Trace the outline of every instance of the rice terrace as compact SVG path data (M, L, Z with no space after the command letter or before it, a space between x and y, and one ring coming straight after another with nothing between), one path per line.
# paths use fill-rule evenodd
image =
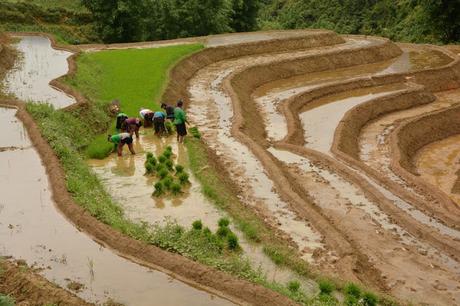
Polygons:
M309 16L295 13L307 8L295 0L246 1L232 0L211 1L216 8L205 7L209 1L138 1L36 0L32 1L0 0L0 189L0 306L29 305L197 305L460 305L460 53L459 20L455 20L439 34L434 20L425 18L433 32L409 32L403 22L413 22L426 7L405 8L410 1L331 1L348 9L365 11L359 29L350 26L354 19L323 13L320 1L310 0ZM415 15L387 28L365 21L376 9L373 3L381 8L394 2ZM217 3L229 6L226 15L218 12ZM460 13L458 2L450 12Z

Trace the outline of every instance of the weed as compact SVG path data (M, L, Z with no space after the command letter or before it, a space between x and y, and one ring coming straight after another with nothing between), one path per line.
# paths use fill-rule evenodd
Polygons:
M15 300L11 297L7 295L0 294L0 305L3 306L14 306L15 304Z
M169 175L167 176L163 179L161 181L163 185L166 190L171 190L172 185L174 182L173 178Z
M376 306L378 302L378 297L374 294L370 292L366 292L362 295L362 299L365 306Z
M184 172L180 174L179 175L178 177L181 185L185 185L185 184L189 183L189 175L186 173Z
M192 225L193 229L197 230L201 230L203 227L202 221L201 220L197 220L193 222Z
M219 227L216 233L219 237L223 238L227 237L230 232L231 231L227 228L229 227Z
M358 285L357 285L353 283L349 283L345 286L344 291L347 296L351 296L357 298L355 299L359 299L361 295L361 291L362 292Z
M233 232L229 232L227 236L227 244L229 249L232 250L236 250L240 248L238 240L238 238Z
M299 291L300 287L300 282L296 280L292 280L288 282L287 286L289 290L290 291L294 293Z
M321 294L330 295L335 289L335 287L334 283L328 280L324 279L318 281L318 283Z
M173 195L178 195L182 192L181 187L181 185L177 183L173 183L171 186L171 191Z
M178 174L183 172L184 170L184 166L183 166L179 164L175 166L176 173Z
M231 222L227 219L229 218L220 218L218 222L218 226L221 227L228 227L230 223Z
M161 196L164 192L164 187L162 182L157 182L154 186L155 189L153 193L154 196Z
M158 176L162 179L163 179L167 176L168 176L169 173L167 169L164 168L159 171L158 172Z

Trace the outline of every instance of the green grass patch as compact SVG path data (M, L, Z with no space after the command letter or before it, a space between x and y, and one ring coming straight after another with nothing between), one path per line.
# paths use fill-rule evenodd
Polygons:
M8 295L6 295L0 294L0 306L15 306L15 300L11 297Z
M183 57L204 48L198 44L193 44L149 49L112 50L93 53L86 53L79 56L77 61L78 71L74 77L66 79L67 83L85 95L97 109L106 110L109 103L115 99L121 100L121 110L131 117L137 117L140 108L145 107L155 110L159 110L161 101L159 99L167 79L169 69ZM87 157L100 159L107 156L111 149L111 145L107 143L106 135L104 134L93 138L86 150ZM105 126L109 133L114 133L115 123ZM176 101L165 101L171 103Z

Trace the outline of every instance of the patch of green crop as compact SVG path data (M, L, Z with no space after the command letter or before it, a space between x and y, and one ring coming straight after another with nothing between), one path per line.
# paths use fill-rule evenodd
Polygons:
M0 294L0 306L14 306L15 304L15 300L11 297L7 295Z

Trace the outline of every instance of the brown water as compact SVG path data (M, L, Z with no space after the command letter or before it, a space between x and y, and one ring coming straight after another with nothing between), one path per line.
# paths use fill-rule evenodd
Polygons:
M451 197L453 201L460 205L460 195L452 192L452 189L457 179L457 173L460 168L460 135L456 135L437 142L432 143L424 147L418 152L416 161L417 169L423 179L437 187Z
M1 124L2 130L18 135L18 139L0 138L0 147L17 146L25 149L0 152L0 184L2 188L2 200L0 204L0 256L12 256L16 259L24 259L31 267L43 269L40 273L50 280L64 287L72 280L81 283L86 286L78 295L88 301L101 302L109 297L126 305L231 305L232 303L178 281L163 273L142 267L123 258L93 241L90 237L80 232L57 211L53 202L46 172L36 151L30 147L30 142L21 124L13 116L15 111L1 108Z
M61 108L75 103L74 99L61 91L49 86L49 82L54 79L67 73L68 69L67 58L72 55L70 52L52 49L50 39L39 36L22 36L16 46L22 57L16 64L14 68L6 75L4 87L5 92L16 95L21 101L44 102L50 103L57 108Z

